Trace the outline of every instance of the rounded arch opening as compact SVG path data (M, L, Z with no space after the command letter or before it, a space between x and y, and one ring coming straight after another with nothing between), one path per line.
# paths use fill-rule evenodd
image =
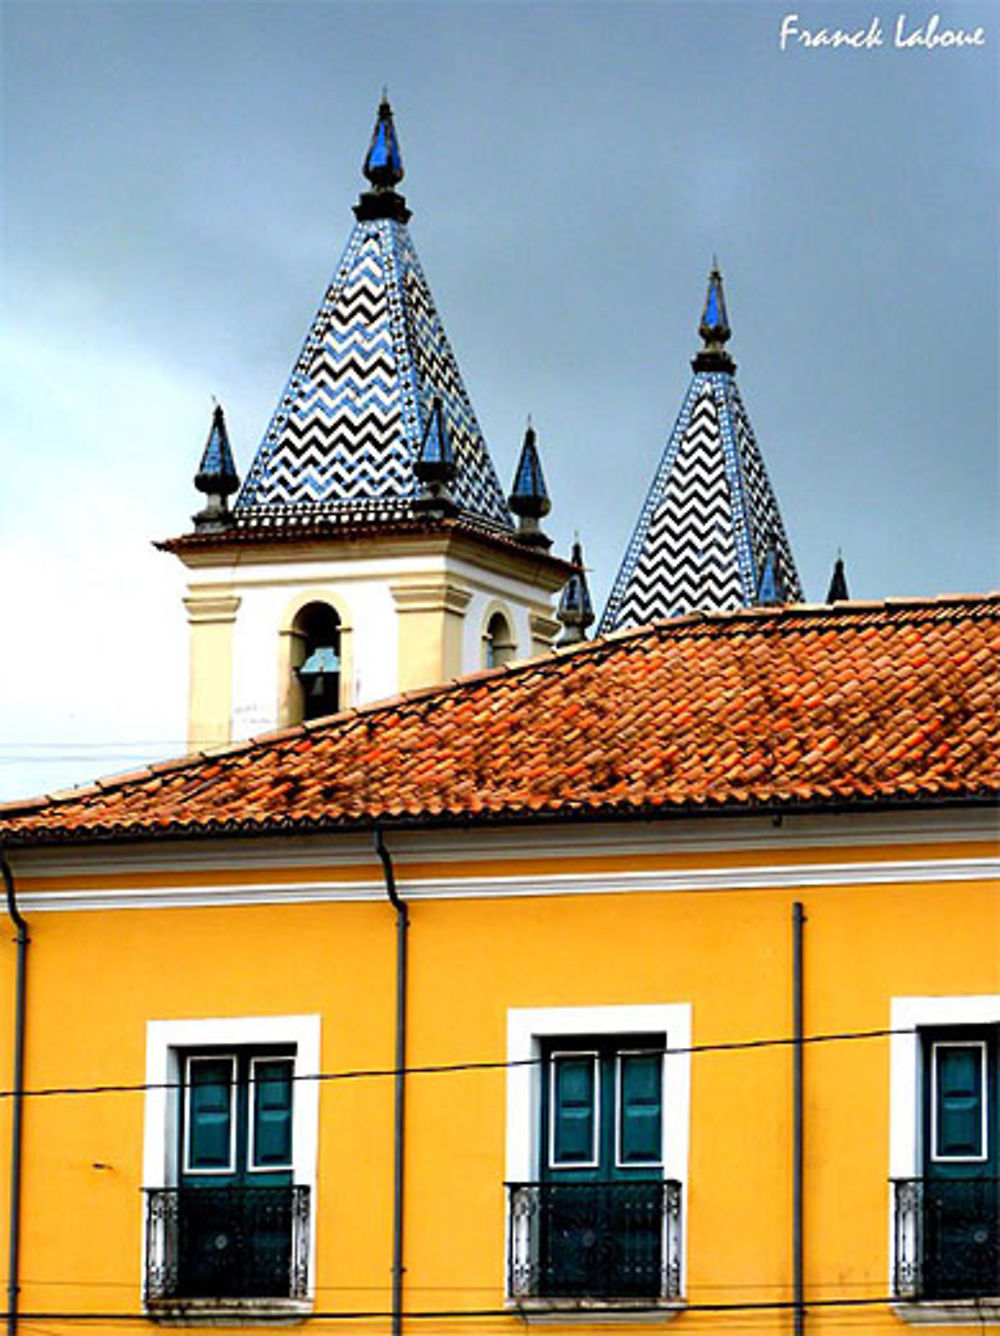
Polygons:
M516 655L517 646L508 616L503 612L498 610L489 615L483 637L484 647L484 663L487 668L497 667L514 659Z
M336 610L327 603L317 600L305 604L296 614L291 626L292 642L291 666L297 689L292 694L293 723L324 717L341 709L342 660L341 655L341 619Z

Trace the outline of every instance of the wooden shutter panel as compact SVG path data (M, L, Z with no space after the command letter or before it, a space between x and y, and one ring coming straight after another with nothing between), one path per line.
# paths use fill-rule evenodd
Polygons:
M188 1162L186 1167L189 1172L220 1173L233 1171L233 1107L235 1092L235 1057L189 1059L188 1067Z
M662 1156L662 1059L660 1055L619 1053L618 1058L618 1161L623 1166L660 1163Z
M936 1044L933 1049L935 1069L934 1076L935 1118L934 1159L980 1159L985 1157L986 1149L983 1143L983 1120L984 1104L983 1073L985 1046L980 1043L968 1044Z
M596 1056L588 1053L576 1055L553 1055L551 1073L552 1165L565 1167L593 1165L597 1160L596 1133Z
M292 1119L293 1065L291 1059L254 1059L253 1064L253 1142L252 1163L254 1168L288 1168L292 1163Z

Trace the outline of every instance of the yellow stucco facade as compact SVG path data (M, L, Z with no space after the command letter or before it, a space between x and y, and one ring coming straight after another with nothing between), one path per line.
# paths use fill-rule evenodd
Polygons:
M792 907L805 907L804 1006L807 1036L890 1030L895 999L967 998L1000 1000L1000 925L993 839L983 819L910 818L663 825L499 834L386 832L410 918L407 1059L410 1068L472 1064L466 1069L414 1073L407 1078L404 1309L461 1316L406 1318L408 1331L519 1332L527 1317L512 1301L506 1270L508 1220L504 1185L515 1165L518 1117L534 1130L538 1112L512 1109L512 1019L569 1007L583 1017L689 1012L689 1101L666 1081L668 1129L683 1125L681 1301L634 1317L614 1313L615 1329L668 1321L676 1332L792 1332L792 1049L785 1043L729 1048L753 1040L787 1040L792 1032ZM307 1083L319 1096L313 1147L296 1147L296 1162L314 1153L309 1298L287 1317L317 1330L389 1331L392 1252L396 922L367 836L312 840L11 853L19 898L31 926L26 1083L29 1091L112 1085L125 1090L28 1096L25 1125L20 1307L25 1331L67 1334L81 1327L58 1313L107 1314L107 1330L143 1330L144 1188L150 1184L150 1023L312 1017L318 1027L320 1071L333 1079ZM895 1124L920 1121L919 1099L902 1112L893 1088L892 1035L808 1043L804 1059L804 1263L809 1333L900 1333L932 1307L902 1315L889 1303L892 1208L889 1182ZM14 946L5 946L0 979L0 1062L10 1072ZM610 1314L599 1309L544 1317L573 1330L602 1328ZM980 1304L964 1316L974 1331L999 1330L996 1307ZM10 1100L0 1104L0 1147L9 1146ZM326 1321L309 1314L380 1313Z

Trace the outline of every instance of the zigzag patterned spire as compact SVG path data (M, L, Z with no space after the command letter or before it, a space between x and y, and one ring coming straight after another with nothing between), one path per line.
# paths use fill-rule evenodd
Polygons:
M402 176L402 163L387 101L382 102L365 169L376 190L363 193L355 211L358 219L233 509L237 524L281 524L284 519L326 516L369 521L408 518L419 489L413 468L435 399L439 400L458 469L450 492L461 512L509 532L512 523L496 473L408 233L406 203L392 188Z
M762 575L767 574L765 594L778 589L790 603L801 599L800 582L772 487L734 379L735 365L723 346L729 335L720 271L713 266L700 332L705 345L691 362L695 373L635 528L600 623L600 634L698 610L724 610L761 603Z

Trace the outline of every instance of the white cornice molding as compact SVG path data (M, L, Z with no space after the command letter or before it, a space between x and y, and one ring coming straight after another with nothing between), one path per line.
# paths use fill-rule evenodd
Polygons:
M777 890L868 885L904 885L988 880L1000 874L1000 857L812 864L791 864L672 870L604 871L508 876L409 878L396 872L399 894L407 900L484 899L606 894L660 894L758 890ZM217 886L129 887L24 893L20 898L23 910L33 912L238 906L372 901L386 898L382 878L369 880L248 884L236 882Z
M779 821L769 818L715 818L624 823L599 823L442 829L386 829L385 836L398 869L410 864L443 864L599 857L627 858L759 853L774 859L792 851L833 848L846 852L869 847L997 842L997 814L992 808L838 815L786 816ZM114 877L149 873L170 874L230 871L237 875L295 868L352 868L378 865L370 833L347 832L309 835L297 834L255 838L211 837L187 841L159 839L143 843L9 849L16 875L33 878Z

